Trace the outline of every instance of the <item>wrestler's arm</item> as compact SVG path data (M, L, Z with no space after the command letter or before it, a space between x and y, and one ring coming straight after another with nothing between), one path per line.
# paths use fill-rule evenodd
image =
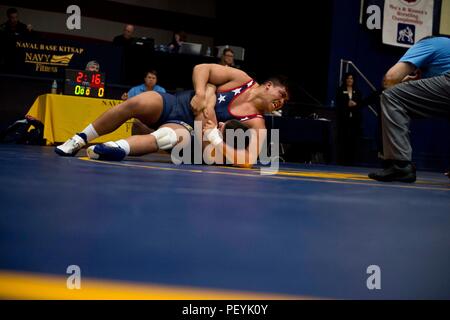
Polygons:
M237 87L243 83L252 80L246 73L239 69L231 68L216 64L199 64L194 67L193 74L193 84L195 92L195 95L191 101L191 105L196 121L202 120L205 126L210 120L210 127L217 128L217 121L214 108L216 104L216 88L220 86ZM233 163L237 163L231 154L234 149L230 147L228 147L225 152ZM201 140L203 149L209 145L209 141L203 141L202 137L196 137Z
M217 123L216 116L214 110L216 103L216 86L208 83L205 90L204 96L202 99L196 95L192 98L190 103L196 120L202 120L209 119Z
M194 96L191 102L191 106L193 110L195 106L200 104L205 106L202 112L194 113L195 117L194 119L197 123L197 121L201 121L201 129L205 125L207 120L212 121L217 127L217 120L215 111L216 97L216 86L209 84L207 84L205 95L205 102L203 102L196 100L197 96ZM196 135L196 139L201 142L202 146L202 150L208 145L208 141L203 141L202 130L195 131Z
M192 77L195 94L192 106L194 114L197 114L206 108L206 92L208 83L218 87L225 85L229 86L230 88L238 86L251 79L246 73L241 70L235 68L231 68L216 64L199 64L194 67Z

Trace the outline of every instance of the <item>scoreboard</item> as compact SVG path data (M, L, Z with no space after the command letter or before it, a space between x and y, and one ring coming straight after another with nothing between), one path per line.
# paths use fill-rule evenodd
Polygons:
M100 72L82 70L78 70L66 69L65 73L64 94L69 95L81 96L97 98L103 98L105 94L105 74Z

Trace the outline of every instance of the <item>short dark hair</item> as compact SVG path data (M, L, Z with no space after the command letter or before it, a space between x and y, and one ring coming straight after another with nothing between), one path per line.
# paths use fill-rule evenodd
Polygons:
M15 8L11 8L7 9L7 17L8 17L12 14L18 13L18 10Z
M243 129L244 131L248 129L248 126L244 124L240 121L235 119L233 119L226 121L224 124L225 128L224 126L225 131L227 129L237 130L235 129Z
M287 76L283 75L276 75L270 77L263 82L263 84L270 82L271 82L275 85L273 86L281 86L285 87L289 98L291 96L290 89L290 85Z
M234 131L240 129L244 131L245 132L249 127L240 121L235 119L231 119L233 120L229 120L224 123L224 132L223 139L224 143L227 143L226 138L226 134L227 130L232 130ZM237 137L234 137L234 141L233 141L227 144L233 143L232 144L232 146L237 147ZM248 148L249 144L249 140L247 137L245 140L244 148Z
M346 87L346 81L351 75L353 78L353 87L356 88L357 86L356 75L354 73L350 72L346 72L341 80L341 87L345 89Z
M222 55L224 55L228 52L230 52L234 54L234 51L230 48L224 48L222 52Z
M175 40L175 36L177 33L180 37L180 41L185 42L187 39L187 33L183 30L176 30L173 34L172 38L172 42L176 41Z
M436 38L438 36L432 35L431 36L427 36L419 40L418 42L425 40L432 39L432 38Z
M152 69L153 70L147 70L145 73L144 77L146 77L149 73L155 75L157 78L158 76L157 71Z

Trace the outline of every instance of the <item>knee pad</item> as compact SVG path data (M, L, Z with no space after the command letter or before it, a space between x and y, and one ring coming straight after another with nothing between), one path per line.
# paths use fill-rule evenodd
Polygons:
M160 150L168 150L172 148L178 143L178 139L176 133L173 129L166 127L162 127L155 131L155 132L151 133L156 139L157 144Z

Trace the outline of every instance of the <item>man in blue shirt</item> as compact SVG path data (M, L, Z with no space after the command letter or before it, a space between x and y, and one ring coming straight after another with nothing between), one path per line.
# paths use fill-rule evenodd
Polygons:
M421 40L408 50L405 54L386 74L383 81L384 90L381 97L383 148L385 162L385 169L379 172L370 173L368 177L380 181L416 182L416 167L411 163L412 155L412 150L409 137L409 124L410 120L409 113L427 117L445 117L450 118L450 39L446 37L428 37Z
M122 96L122 99L125 100L147 91L155 91L161 93L166 93L166 90L162 87L158 85L157 84L157 73L155 70L151 70L147 72L144 79L144 83L140 85L134 87L129 90L128 93L124 93Z
M157 84L157 73L154 69L149 71L147 71L144 79L144 83L140 85L134 87L129 90L128 93L124 93L122 96L122 100L126 100L138 95L144 92L149 91L155 91L161 93L166 93L165 89ZM145 125L137 119L133 119L132 134L135 135L148 134L153 131L151 130Z

